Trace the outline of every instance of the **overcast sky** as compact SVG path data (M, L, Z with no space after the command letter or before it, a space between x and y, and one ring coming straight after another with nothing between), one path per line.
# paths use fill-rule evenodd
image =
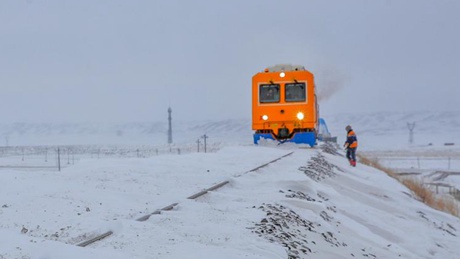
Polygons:
M389 111L460 110L460 1L453 0L319 1L284 1L240 0L234 1L196 0L192 1L82 0L0 0L0 123L21 122L107 122L158 121L166 119L168 105L173 108L173 117L179 120L229 118L251 118L251 76L269 66L281 63L301 64L315 74L318 90L322 97L320 104L322 113Z

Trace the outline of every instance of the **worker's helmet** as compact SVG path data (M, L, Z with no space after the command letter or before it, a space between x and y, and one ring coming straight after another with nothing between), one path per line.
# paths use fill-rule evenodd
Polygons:
M350 125L347 125L345 129L347 130L345 131L350 131L352 129Z

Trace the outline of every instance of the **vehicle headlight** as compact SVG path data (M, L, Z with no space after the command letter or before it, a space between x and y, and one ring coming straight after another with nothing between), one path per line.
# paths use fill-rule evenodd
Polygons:
M285 73L283 72L281 72L280 75L281 78L284 78L285 77Z
M266 121L267 119L268 121L268 115L264 115L263 114L262 119Z
M297 113L297 117L299 120L303 120L304 118L304 114L302 112L298 112L300 113Z

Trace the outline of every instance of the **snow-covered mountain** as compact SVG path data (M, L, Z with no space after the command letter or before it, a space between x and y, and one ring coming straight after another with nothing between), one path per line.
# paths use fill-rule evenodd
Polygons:
M42 145L73 145L116 144L147 145L162 145L167 143L167 133L168 121L159 122L112 123L28 123L0 124L0 136L4 138L0 140L1 146ZM239 141L251 143L252 137L251 123L249 119L231 119L227 120L217 120L199 121L177 122L173 121L173 143L192 143L206 133L212 141Z
M345 135L345 126L351 124L360 139L360 149L395 148L408 147L409 131L407 123L415 123L414 134L414 145L426 145L430 143L434 145L442 145L447 142L454 142L460 139L460 111L451 111L449 112L387 112L352 114L343 114L323 115L332 134L338 136L339 142L343 142ZM167 143L167 119L163 121L150 122L101 124L95 123L63 123L59 124L47 123L28 123L0 124L0 144L13 146L20 145L52 145L91 144L130 144L161 145ZM209 135L211 141L222 141L248 143L252 143L251 119L233 119L198 121L173 121L173 139L175 143L192 143L205 134Z

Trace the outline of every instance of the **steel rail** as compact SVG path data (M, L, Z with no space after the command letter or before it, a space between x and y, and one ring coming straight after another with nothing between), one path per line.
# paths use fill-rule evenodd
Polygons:
M262 165L250 170L243 173L239 175L234 176L237 177L239 177L245 174L256 171L260 169L269 165L270 164L277 162L277 161L293 154L294 152L295 151L291 152L280 157L273 160Z
M82 247L86 247L88 245L105 238L113 234L113 232L111 231L107 231L109 232L106 232L93 238L86 241L82 242L78 244L77 245L77 246Z
M173 209L179 203L174 203L172 204L167 206L161 209L159 209L149 214L143 216L135 220L138 221L145 221L150 218L150 216L154 215L161 214L161 211L168 211Z

